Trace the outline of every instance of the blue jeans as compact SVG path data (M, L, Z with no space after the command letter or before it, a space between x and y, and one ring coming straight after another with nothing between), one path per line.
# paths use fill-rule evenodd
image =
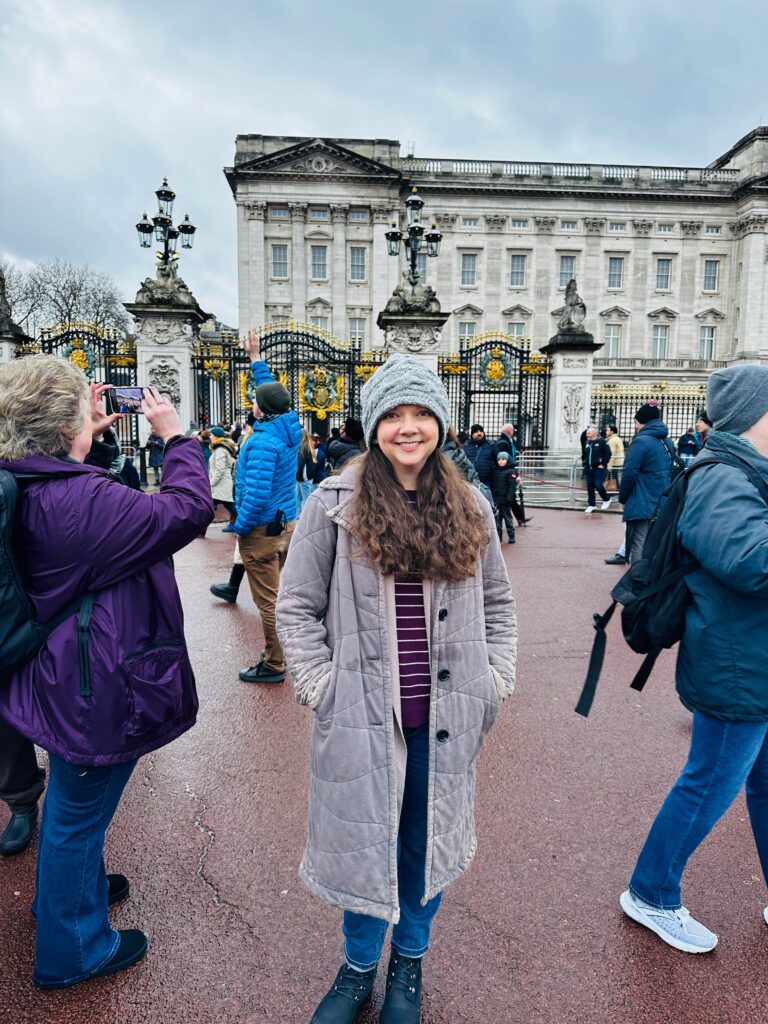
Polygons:
M36 877L36 890L32 908L36 916L36 954L33 978L37 983L72 983L89 977L113 956L119 943L119 933L112 929L108 917L107 880L103 857L104 838L126 784L135 766L135 761L107 767L83 767L70 764L53 754L49 755L49 781L41 822Z
M307 499L315 489L315 484L311 481L300 481L296 483L296 503L297 507L296 518L298 518Z
M603 501L607 501L609 496L604 485L607 474L607 469L592 469L585 466L584 474L588 495L588 506L594 507L596 503L595 490L598 492Z
M423 956L428 948L432 922L442 900L441 892L421 906L425 885L425 862L427 831L427 808L429 769L429 725L403 730L407 747L407 763L404 794L398 833L398 892L400 907L400 920L392 929L392 946L398 953L415 958ZM369 970L377 964L380 958L388 925L386 921L368 915L345 911L342 929L345 939L345 956L348 963L359 970Z
M647 837L630 882L631 892L645 902L664 909L678 909L681 905L680 880L687 861L729 807L746 783L746 799L753 833L764 877L768 883L768 722L742 722L722 721L696 711L693 717L693 733L688 760L681 775L668 795Z

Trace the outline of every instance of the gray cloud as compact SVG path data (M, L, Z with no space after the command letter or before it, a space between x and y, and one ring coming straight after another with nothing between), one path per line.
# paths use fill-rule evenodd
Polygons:
M182 257L182 273L203 306L230 323L236 323L235 208L220 168L232 161L237 132L414 139L417 154L454 157L581 160L704 165L768 116L764 46L768 9L762 0L742 0L737 9L706 0L647 0L635 9L611 0L452 3L435 0L395 0L387 5L293 0L279 4L241 0L218 3L95 2L91 0L0 0L0 65L3 69L3 100L0 106L0 250L21 261L63 257L111 272L128 298L153 268L149 253L138 249L132 226L145 209L154 210L154 190L165 173L178 193L177 213L188 211L199 228L195 249Z

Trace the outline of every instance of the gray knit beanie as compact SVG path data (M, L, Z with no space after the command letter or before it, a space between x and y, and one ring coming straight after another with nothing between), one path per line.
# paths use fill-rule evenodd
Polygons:
M374 439L378 422L385 413L399 405L417 405L428 409L435 415L440 427L439 446L444 442L450 421L450 414L446 389L438 377L420 359L404 354L396 354L389 358L370 378L361 390L362 408L362 419L366 442L369 448Z
M738 364L715 372L710 376L707 391L707 410L716 430L738 435L752 427L768 410L768 366L757 364Z

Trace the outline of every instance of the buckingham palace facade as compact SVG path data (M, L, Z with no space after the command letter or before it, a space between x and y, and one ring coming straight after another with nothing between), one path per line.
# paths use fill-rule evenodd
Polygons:
M641 382L659 374L678 384L701 381L713 367L738 360L768 361L768 127L758 127L706 167L686 167L452 159L405 156L398 141L376 139L304 138L244 134L237 137L234 166L224 169L236 202L240 331L286 320L303 321L374 351L384 343L376 320L404 271L404 261L389 256L385 234L393 220L402 223L404 199L415 185L425 203L424 215L438 224L444 238L438 259L420 258L422 272L451 316L443 331L444 351L455 351L461 342L494 330L529 340L537 350L555 333L567 282L574 277L588 309L586 327L602 345L594 361L595 379L608 383Z

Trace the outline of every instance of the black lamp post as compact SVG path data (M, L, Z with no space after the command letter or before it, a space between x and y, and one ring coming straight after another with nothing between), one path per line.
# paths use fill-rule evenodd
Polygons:
M420 275L417 265L417 257L422 248L423 243L426 243L426 253L428 257L438 257L442 235L438 230L435 222L426 234L421 218L424 203L414 186L405 203L406 208L407 224L405 232L399 229L396 221L393 221L390 230L385 233L388 244L388 253L392 256L399 256L401 241L405 243L409 266L408 280L413 288L419 283Z
M136 225L140 247L149 248L152 243L152 235L163 247L163 251L157 254L160 265L168 268L174 259L178 259L177 247L180 236L182 249L191 249L196 228L189 220L189 215L185 214L184 220L176 228L173 224L172 215L173 205L176 195L168 184L167 178L164 178L161 187L155 191L158 202L158 213L150 220L145 212L142 218Z

